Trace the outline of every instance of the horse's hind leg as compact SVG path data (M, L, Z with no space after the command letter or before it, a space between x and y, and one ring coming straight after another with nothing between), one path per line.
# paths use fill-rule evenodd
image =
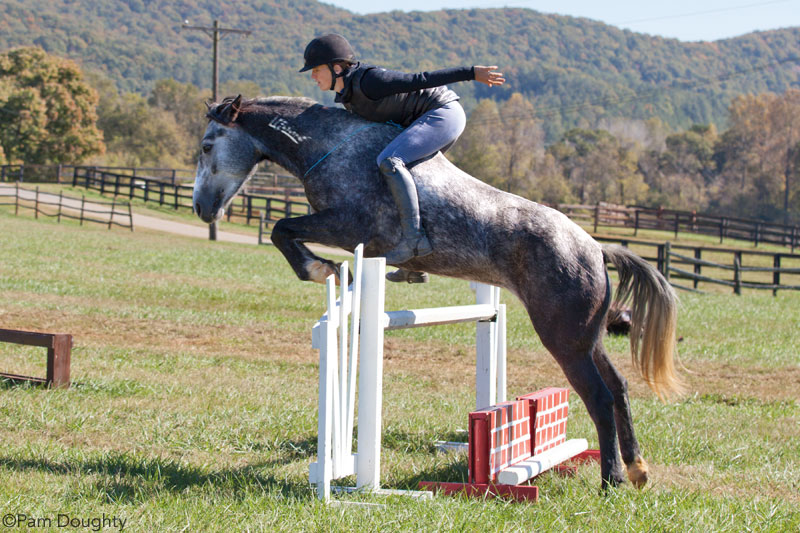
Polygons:
M601 342L596 345L593 354L593 360L612 396L614 401L614 413L622 458L626 465L628 477L633 485L640 488L648 482L648 465L641 455L638 442L634 432L627 388L627 380L618 372L609 359Z
M590 352L583 355L552 352L573 388L582 399L597 430L601 457L601 476L603 489L609 485L617 485L624 482L624 478L619 457L614 411L614 399L593 361Z

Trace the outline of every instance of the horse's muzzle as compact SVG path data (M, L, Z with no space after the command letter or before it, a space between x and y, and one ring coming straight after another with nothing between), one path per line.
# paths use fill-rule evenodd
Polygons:
M213 202L205 202L195 199L194 206L195 213L205 222L210 224L221 218L224 212L222 208L222 199L216 195Z

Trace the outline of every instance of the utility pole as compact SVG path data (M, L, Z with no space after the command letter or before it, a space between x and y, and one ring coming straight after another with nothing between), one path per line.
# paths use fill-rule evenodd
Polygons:
M184 21L180 29L195 30L203 31L212 38L213 46L212 92L212 100L218 103L219 93L218 95L219 77L219 63L218 59L219 53L219 40L227 34L236 33L248 36L252 33L252 31L229 28L220 28L218 20L213 20L213 27L197 26L189 25L188 21ZM217 224L215 222L209 225L209 239L213 241L217 240Z

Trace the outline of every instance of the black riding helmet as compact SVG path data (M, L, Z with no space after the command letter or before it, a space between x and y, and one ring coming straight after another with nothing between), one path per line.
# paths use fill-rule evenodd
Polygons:
M356 54L347 39L338 34L331 33L316 38L309 42L304 53L304 59L305 63L303 67L299 72L304 72L320 65L327 64L332 74L332 89L336 79L341 76L336 74L333 68L333 63L338 61L355 62L356 58Z

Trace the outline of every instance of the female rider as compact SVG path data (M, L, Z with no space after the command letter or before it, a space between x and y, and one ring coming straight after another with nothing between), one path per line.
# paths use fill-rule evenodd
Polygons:
M392 122L405 128L380 154L376 161L400 213L402 236L400 243L386 254L387 264L399 265L413 258L431 254L432 247L421 225L416 187L407 165L449 148L465 129L466 117L455 93L446 87L447 83L474 80L490 86L501 85L506 81L494 66L459 67L412 74L394 71L358 62L353 48L343 36L336 34L327 34L311 40L304 52L305 63L300 72L311 70L311 76L322 90L336 91L335 101L342 104L349 111L374 122ZM427 274L400 270L386 276L391 281L427 282Z

